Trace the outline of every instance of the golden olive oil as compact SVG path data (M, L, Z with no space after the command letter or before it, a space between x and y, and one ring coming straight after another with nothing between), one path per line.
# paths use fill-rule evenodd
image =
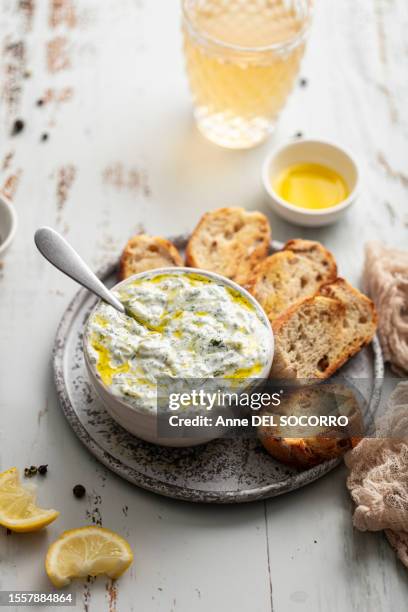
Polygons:
M344 201L349 196L349 189L343 177L331 168L320 164L310 163L298 163L287 168L280 173L273 181L273 186L277 194L284 200L300 208L318 210L332 207Z

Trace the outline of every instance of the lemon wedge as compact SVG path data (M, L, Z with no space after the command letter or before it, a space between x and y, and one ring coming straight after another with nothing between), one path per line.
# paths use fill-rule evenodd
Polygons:
M36 531L44 527L56 519L59 515L58 511L51 509L42 509L35 505L35 494L22 486L20 482L18 470L14 467L0 474L0 524L15 532L29 532Z
M96 526L88 526L64 532L48 549L45 564L47 574L54 586L61 587L68 585L73 578L77 578L104 574L113 579L117 578L126 571L133 561L133 554L127 541L117 534L107 529Z

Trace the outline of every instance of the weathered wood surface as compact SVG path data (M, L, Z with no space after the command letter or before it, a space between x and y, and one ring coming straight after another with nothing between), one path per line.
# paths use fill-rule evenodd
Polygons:
M203 211L222 205L234 204L268 211L260 180L260 163L270 147L297 132L343 142L358 154L364 172L361 198L342 223L324 230L300 230L269 214L276 240L297 236L321 238L336 254L343 274L358 283L365 240L378 238L401 247L407 245L408 211L408 179L407 48L408 5L404 0L320 1L302 71L308 87L297 88L284 113L274 140L250 152L226 152L205 142L194 129L182 60L178 1L151 0L2 0L0 11L0 188L12 198L21 222L15 242L0 264L0 468L49 463L49 474L40 485L40 500L63 511L60 520L42 533L25 536L0 534L0 589L49 589L42 564L47 544L64 529L96 521L125 535L135 549L135 564L115 586L104 580L75 585L78 611L158 611L313 612L382 612L406 609L408 594L406 574L381 535L355 533L351 521L352 504L345 489L344 467L305 489L268 502L234 507L207 507L174 502L140 491L105 470L82 447L63 418L55 396L49 357L58 320L76 288L49 266L33 249L34 228L46 223L62 231L95 268L119 252L125 240L136 230L172 234L190 230ZM91 494L84 502L74 499L70 489L80 481ZM14 119L22 117L26 127L20 135L9 136Z

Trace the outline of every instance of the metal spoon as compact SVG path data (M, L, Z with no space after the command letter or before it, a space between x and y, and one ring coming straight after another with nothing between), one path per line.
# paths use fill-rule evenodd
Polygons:
M136 318L116 296L102 283L78 254L60 234L51 228L47 227L42 227L35 232L34 239L36 245L41 254L52 264L59 270L109 304L121 313Z

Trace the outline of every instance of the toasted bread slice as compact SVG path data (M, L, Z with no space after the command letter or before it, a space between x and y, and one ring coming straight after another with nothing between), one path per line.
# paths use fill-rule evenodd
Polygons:
M335 259L331 252L326 249L320 242L300 239L291 239L284 246L284 250L289 250L307 258L315 264L320 270L323 276L328 279L327 282L337 279L337 267Z
M122 254L120 263L119 276L121 280L125 279L135 274L149 270L164 267L183 266L183 261L176 247L169 241L161 237L155 237L143 234L135 236L128 241Z
M343 322L345 318L346 308L344 304L338 300L317 295L303 300L290 308L272 323L275 339L275 352L271 374L271 378L301 379L305 380L318 379L326 379L336 370L339 357L339 343L341 339Z
M371 342L376 331L378 319L374 304L369 298L353 287L344 279L338 278L335 282L322 286L319 293L323 296L338 300L344 304L346 308L346 314L342 325L343 329L341 343L341 350L338 367L357 352L365 345Z
M275 334L275 357L271 373L271 377L306 379L324 379L330 376L365 345L372 341L377 325L377 316L374 305L371 300L362 294L343 279L339 278L335 282L322 287L319 294L295 305L274 321L273 327Z
M329 270L324 269L312 260L289 250L283 250L270 256L260 263L254 276L250 279L247 288L262 306L271 322L279 316L286 310L300 300L314 295L324 283L334 279Z
M263 425L258 428L258 436L265 449L276 459L290 466L303 469L312 467L328 460L342 456L345 452L353 446L353 440L360 439L364 430L363 420L358 402L353 392L350 388L337 384L321 384L316 386L295 390L283 399L280 406L276 409L266 409L263 414L274 414L274 420L278 426ZM304 425L292 426L281 424L280 419L281 415L298 417L309 416L325 418L327 422L316 426ZM330 422L329 417L347 416L349 424L342 426Z
M227 277L242 285L245 285L257 266L268 254L271 234L267 218L261 212L248 212L241 208L222 208L205 214L195 229L188 243L186 251L186 261L188 266L200 268L218 273Z

